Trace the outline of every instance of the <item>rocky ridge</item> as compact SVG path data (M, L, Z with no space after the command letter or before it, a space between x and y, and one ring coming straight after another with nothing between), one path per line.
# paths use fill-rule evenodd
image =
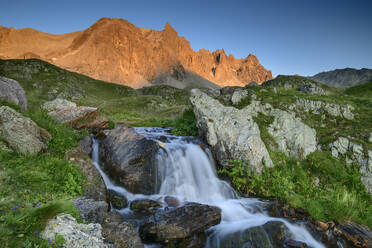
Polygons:
M202 49L197 52L193 51L188 41L184 37L179 37L177 32L167 23L162 31L138 28L124 19L118 19L102 18L86 30L62 35L47 34L31 29L0 28L0 58L6 59L15 58L40 58L63 68L105 81L128 85L137 88L150 83L164 83L176 86L180 84L184 88L196 80L201 86L214 87L210 82L221 86L232 85L238 85L243 86L251 81L261 83L272 78L272 74L262 66L254 55L250 55L243 59L236 59L231 55L227 55L223 49L212 52Z

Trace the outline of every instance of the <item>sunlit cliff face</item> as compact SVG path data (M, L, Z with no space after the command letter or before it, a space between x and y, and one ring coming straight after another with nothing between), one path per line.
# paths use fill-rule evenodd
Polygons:
M218 50L212 53L208 50L202 49L197 52L192 50L188 41L183 37L179 37L176 31L167 23L162 31L138 28L124 19L116 19L102 18L86 30L60 35L47 34L31 29L19 29L0 27L0 58L6 59L15 58L39 58L66 69L84 74L97 79L131 86L137 88L150 83L157 75L166 74L173 76L175 72L174 67L191 72L221 86L242 86L252 81L259 83L272 79L271 71L265 69L254 55L250 55L243 59L236 59L231 54L227 56L223 50Z

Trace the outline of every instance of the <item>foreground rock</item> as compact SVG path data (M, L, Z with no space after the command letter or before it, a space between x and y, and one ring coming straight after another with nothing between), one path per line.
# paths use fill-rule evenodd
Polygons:
M231 107L224 106L216 100L210 97L197 89L191 90L191 96L190 100L193 106L197 121L197 125L200 133L212 147L219 163L224 166L228 166L230 160L240 160L247 163L253 171L260 173L264 166L271 167L273 164L265 145L261 139L258 125L253 121L252 116L241 110Z
M36 123L29 118L25 117L11 108L7 106L0 106L0 139L7 143L8 147L22 154L36 154L43 150L47 149L45 142L51 138L51 136L45 129L38 127Z
M287 226L283 222L277 221L270 221L261 226L258 226L226 235L220 240L215 240L211 239L212 247L228 248L233 247L283 247L294 247L285 245L286 241L289 242L290 232Z
M95 200L83 197L79 197L75 198L73 203L76 208L80 213L82 218L90 222L91 223L98 223L102 224L103 223L109 207L106 201L95 201Z
M24 90L17 81L4 77L0 76L0 103L3 102L8 102L13 103L20 106L23 109L27 109L27 99Z
M96 134L105 129L109 128L109 123L107 119L101 116L100 112L97 108L82 106L78 106L74 103L66 100L58 98L54 100L43 104L42 108L48 111L52 111L48 115L57 120L57 123L68 124L74 128L79 130L84 128L91 132Z
M59 109L68 108L73 108L77 106L76 103L72 102L69 101L64 99L59 98L55 99L56 100L46 102L42 105L42 109L49 111L54 111Z
M154 215L149 217L141 227L140 232L141 238L147 242L152 243L161 243L165 245L165 247L180 247L182 243L182 247L201 247L205 241L205 236L204 231L212 226L220 223L221 219L221 210L216 207L194 203L189 203L181 207L169 210L168 211L158 212Z
M143 248L144 246L137 231L136 230L135 226L133 223L121 222L110 222L105 224L102 232L104 237L108 240L115 244L116 248Z
M75 164L80 168L85 177L87 181L83 188L83 196L93 199L97 201L106 201L107 197L107 192L105 183L99 172L95 167L91 159L86 152L79 148L75 148L65 153L66 160Z
M150 199L138 199L140 200L135 200L131 202L130 207L131 210L136 212L149 213L155 213L157 209L161 207L162 206L161 203Z
M111 248L115 247L111 244L105 243L101 233L102 229L100 224L79 224L71 215L67 214L59 214L54 218L47 223L45 230L41 233L41 237L54 243L57 235L62 235L66 242L62 247L71 248L89 248L93 247L100 248Z
M122 125L112 130L106 131L107 138L100 143L100 153L104 169L115 182L122 185L132 193L153 194L155 191L156 173L155 164L155 155L159 148L158 142L148 140L140 134L136 133L134 129Z

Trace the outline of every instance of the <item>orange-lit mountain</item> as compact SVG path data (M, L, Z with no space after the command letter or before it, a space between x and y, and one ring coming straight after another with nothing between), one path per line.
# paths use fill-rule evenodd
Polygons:
M181 81L190 74L199 76L221 86L234 85L242 86L251 81L255 81L259 83L272 79L271 71L265 69L254 55L250 55L243 59L236 59L231 55L227 56L223 50L218 50L212 53L208 50L202 49L197 52L192 50L188 41L183 37L179 37L176 31L167 23L162 31L138 28L126 20L118 19L102 18L89 28L85 30L61 35L47 34L30 28L22 29L7 28L0 26L0 58L4 59L17 58L40 58L65 69L84 74L97 79L131 86L137 88L152 82L161 83L169 79Z

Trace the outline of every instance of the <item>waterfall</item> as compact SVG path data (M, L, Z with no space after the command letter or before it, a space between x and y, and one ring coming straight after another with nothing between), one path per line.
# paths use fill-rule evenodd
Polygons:
M306 243L308 246L316 248L323 248L324 246L313 238L306 228L302 226L288 222L284 219L271 217L263 211L257 211L263 202L257 199L251 198L239 198L229 184L217 177L213 157L208 149L203 150L199 141L188 137L180 137L169 135L166 129L156 128L135 128L136 131L146 137L157 141L161 140L164 144L158 153L156 158L157 164L157 172L160 185L158 194L150 196L138 195L132 194L121 187L115 186L100 168L99 164L98 149L98 140L93 140L93 160L97 168L100 172L108 188L116 191L126 196L129 200L143 197L155 199L161 196L174 196L182 202L190 201L217 206L222 210L222 219L220 224L209 229L205 248L211 248L219 247L219 241L225 236L233 233L240 232L252 227L261 226L270 221L281 221L289 230L293 239Z

